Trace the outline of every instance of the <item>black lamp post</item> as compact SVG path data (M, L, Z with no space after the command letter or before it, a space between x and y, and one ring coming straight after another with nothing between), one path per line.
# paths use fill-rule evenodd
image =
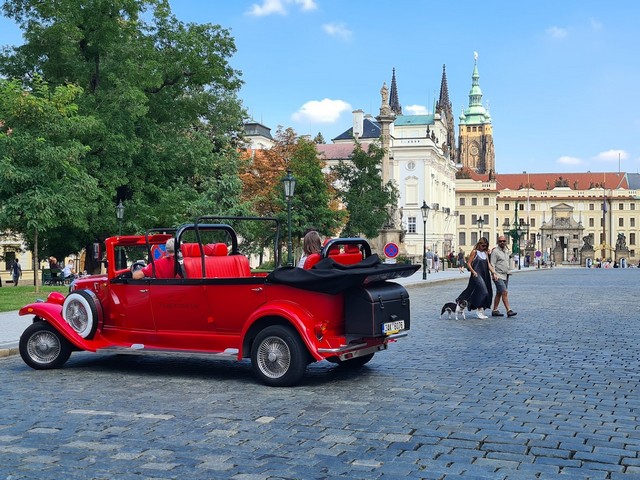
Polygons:
M287 202L288 218L288 245L287 266L293 266L292 236L291 215L291 203L294 195L296 183L296 180L289 169L286 176L282 180L284 188L284 192L285 198Z
M119 235L121 235L122 230L122 226L124 215L125 208L122 202L122 200L121 199L116 207L116 216L118 221L119 227Z
M423 280L427 280L427 269L426 248L426 224L428 215L430 208L423 199L423 205L421 206L421 210L423 221Z
M477 220L477 226L479 230L479 234L478 241L482 238L482 228L484 224L484 218L480 217Z

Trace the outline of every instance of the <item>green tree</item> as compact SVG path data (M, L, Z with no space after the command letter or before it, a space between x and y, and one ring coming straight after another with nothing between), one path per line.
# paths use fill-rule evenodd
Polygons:
M96 201L99 196L96 180L88 174L82 162L90 149L78 140L89 132L95 124L92 118L79 116L75 100L82 92L80 88L70 85L51 88L37 76L32 83L32 88L25 90L18 80L0 80L0 196L5 200L0 208L0 230L9 230L21 234L34 254L35 265L38 265L38 253L53 248L46 243L49 232L63 226L69 230L86 230L90 228L89 220L97 211Z
M4 50L0 56L0 75L30 80L38 72L52 86L75 84L84 88L77 99L79 115L94 118L94 128L80 133L77 141L90 147L82 165L92 178L94 193L84 201L94 202L94 211L86 210L83 220L87 228L70 228L61 222L51 225L87 243L114 233L116 229L115 205L122 199L126 207L124 231L129 233L160 225L174 225L204 213L224 214L244 209L237 201L242 188L237 174L238 164L237 143L245 114L236 95L241 85L240 73L230 67L228 60L235 52L235 44L227 30L212 24L184 24L174 17L166 0L61 0L52 3L35 0L6 0L3 5L4 14L17 21L24 31L25 45ZM68 183L69 190L79 186Z
M349 217L342 236L356 236L363 235L369 238L377 237L379 231L389 220L389 207L397 206L398 194L397 189L391 181L383 185L381 169L381 163L385 152L378 144L370 144L366 152L360 144L356 143L355 149L348 161L342 161L330 169L335 173L338 187L338 194L348 212Z

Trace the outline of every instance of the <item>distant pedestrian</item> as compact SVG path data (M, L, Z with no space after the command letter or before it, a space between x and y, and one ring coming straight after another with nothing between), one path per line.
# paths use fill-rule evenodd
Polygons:
M488 319L483 310L491 307L493 295L491 278L495 278L496 273L490 261L488 251L489 242L486 238L482 237L475 246L469 256L467 263L468 268L471 273L467 287L459 296L456 300L456 304L459 300L466 300L468 310L477 310L477 317L481 319Z
M459 272L462 273L464 272L466 261L464 252L462 248L460 248L458 253L457 256L457 267L459 268Z
M11 269L12 277L14 286L17 286L20 278L22 277L22 270L18 259L16 258L13 263Z
M440 259L436 252L435 254L434 252L433 262L434 260L434 269L437 274L439 272L440 264Z
M498 245L491 251L490 260L496 273L493 278L496 289L496 293L493 304L492 316L505 316L498 310L501 299L509 318L518 314L510 308L508 296L509 269L510 263L509 259L510 253L506 245L506 237L502 235L498 237Z
M431 273L431 269L433 268L434 256L433 251L432 253L428 248L425 256L426 258L426 264L428 272L429 273Z

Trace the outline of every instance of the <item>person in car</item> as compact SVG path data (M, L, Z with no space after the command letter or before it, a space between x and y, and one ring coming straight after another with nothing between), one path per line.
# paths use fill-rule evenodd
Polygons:
M166 241L166 255L153 262L155 266L155 278L173 278L176 276L175 267L175 242L173 238ZM140 279L153 276L153 267L151 262L143 268L132 273L132 279Z
M318 232L313 230L307 233L304 237L303 242L303 254L298 262L297 267L304 268L305 261L310 255L315 254L320 254L322 247L322 241L320 236Z

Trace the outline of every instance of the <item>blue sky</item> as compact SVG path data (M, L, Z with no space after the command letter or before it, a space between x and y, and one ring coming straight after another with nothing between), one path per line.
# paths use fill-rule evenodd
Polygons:
M366 0L245 0L224 1L170 0L173 11L181 21L218 24L230 30L238 50L230 64L241 72L245 84L239 94L251 117L276 131L278 126L291 127L301 134L322 134L327 142L351 126L352 110L359 109L377 116L382 82L389 84L395 67L399 96L405 114L431 112L440 87L442 64L446 64L449 93L456 119L467 105L476 51L484 104L492 113L497 173L611 171L640 172L640 98L637 93L640 75L640 35L636 32L640 21L640 2L633 0L604 2L600 0L516 2L509 0L483 2L408 0L381 2ZM8 18L0 18L0 45L21 43L20 33Z

